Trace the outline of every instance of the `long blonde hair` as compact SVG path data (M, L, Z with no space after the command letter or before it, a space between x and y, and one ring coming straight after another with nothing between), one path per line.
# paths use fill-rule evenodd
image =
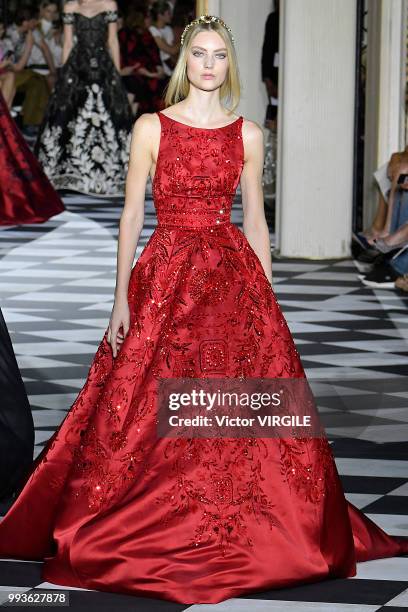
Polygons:
M166 89L164 100L166 108L186 98L189 92L190 84L187 75L187 55L192 45L192 41L196 34L202 31L213 31L218 33L224 41L227 50L228 64L229 64L226 77L220 88L220 98L221 102L231 113L235 111L239 103L241 90L237 58L235 48L228 32L223 25L216 21L208 22L202 22L196 23L189 27L185 34L183 44L180 49L178 60Z

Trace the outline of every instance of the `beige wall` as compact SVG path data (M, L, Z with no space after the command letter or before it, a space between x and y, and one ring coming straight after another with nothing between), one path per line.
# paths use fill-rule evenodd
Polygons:
M231 29L235 40L238 57L242 87L242 98L237 112L246 118L257 121L261 126L264 120L267 100L265 87L261 80L261 56L265 24L272 5L272 0L207 0L208 14L220 16Z
M283 256L323 259L328 258L340 258L350 254L352 209L355 53L356 17L356 0L284 0L283 5L281 31L282 44L281 48L279 138L278 217L278 247Z

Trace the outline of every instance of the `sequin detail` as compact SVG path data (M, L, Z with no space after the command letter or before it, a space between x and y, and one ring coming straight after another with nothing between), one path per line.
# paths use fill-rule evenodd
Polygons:
M275 506L265 493L261 485L264 479L261 468L262 461L267 460L268 454L267 446L263 440L251 439L228 440L224 439L190 439L169 440L165 452L165 457L174 457L170 478L175 482L166 492L156 497L156 503L167 509L163 519L164 526L176 518L180 520L189 513L197 513L197 525L188 545L192 547L215 542L221 555L225 556L230 544L234 540L251 547L253 543L246 526L253 520L259 523L263 520L270 530L281 525L275 511ZM192 480L190 474L192 464L196 471L196 478Z
M157 438L156 390L159 379L172 377L217 378L296 378L305 376L297 349L259 259L241 230L230 221L231 205L244 163L241 119L226 127L212 130L190 128L160 114L161 136L153 188L158 224L132 270L128 288L130 329L115 360L105 332L84 385L58 433L49 441L49 450L57 449L62 442L66 455L64 476L50 482L55 488L67 479L62 495L75 500L76 512L89 516L137 502L138 492L153 507L151 528L156 532L161 526L177 529L178 545L193 549L215 545L220 555L225 556L232 545L251 548L256 539L269 537L282 527L285 504L308 504L317 523L329 491L338 490L338 476L327 440L303 439L298 440L213 438L175 439ZM284 490L288 495L283 502L275 493ZM38 461L47 463L47 446Z

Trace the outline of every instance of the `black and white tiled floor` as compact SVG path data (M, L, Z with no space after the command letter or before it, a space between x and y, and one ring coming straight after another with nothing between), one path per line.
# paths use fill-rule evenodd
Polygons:
M293 334L331 442L347 498L390 534L408 536L408 298L395 291L365 288L358 280L353 262L286 260L273 257L273 281L275 292ZM64 198L68 210L43 224L0 229L0 286L1 304L32 407L36 432L36 456L61 421L82 387L97 346L109 321L115 280L117 234L122 202L67 194ZM251 612L299 611L304 612L364 612L408 610L408 556L359 564L357 577L346 580L332 580L228 600L217 605L187 605L110 593L63 588L41 581L41 563L0 559L0 606L6 602L6 589L28 592L34 588L69 591L71 609L132 611ZM136 256L140 254L156 223L152 201L147 198L145 221ZM234 205L232 220L240 226L243 219L238 197Z

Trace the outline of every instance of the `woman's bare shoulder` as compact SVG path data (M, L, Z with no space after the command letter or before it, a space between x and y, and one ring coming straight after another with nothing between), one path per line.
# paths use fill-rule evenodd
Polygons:
M134 124L134 129L144 132L148 133L152 133L156 131L160 125L160 120L158 114L155 112L151 113L144 113L140 115Z
M160 140L161 129L160 124L160 119L157 113L143 113L136 120L133 127L133 138L143 145L142 146L146 145L152 151L156 149Z
M252 140L252 139L263 138L263 130L261 126L255 121L247 119L243 117L243 121L242 126L243 134Z

